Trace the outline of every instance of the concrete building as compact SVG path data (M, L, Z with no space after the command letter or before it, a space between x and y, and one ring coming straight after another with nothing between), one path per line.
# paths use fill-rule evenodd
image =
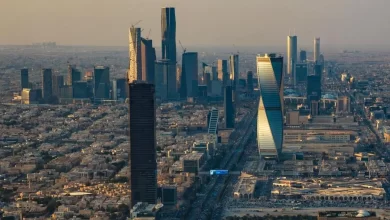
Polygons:
M184 155L181 158L183 170L184 172L193 173L197 174L201 169L201 168L207 159L206 156L206 154L197 152L192 152L192 153Z
M348 96L341 96L340 98L339 96L337 100L336 113L350 113L351 109L349 108L351 108L350 99Z
M258 108L257 129L257 139L260 156L266 158L277 158L282 149L283 135L283 84L283 57L272 54L266 54L263 56L257 56L257 71L260 93L260 99Z
M287 112L286 117L286 125L291 125L293 126L300 125L299 118L299 111L289 111L291 112Z
M297 52L298 54L297 47L297 36L287 36L287 74L291 74L292 77L294 77L294 71L295 65L297 62Z
M313 60L316 64L317 61L319 61L319 57L321 53L320 52L320 38L315 38L314 41L314 45L313 43L314 50L313 54L314 54Z

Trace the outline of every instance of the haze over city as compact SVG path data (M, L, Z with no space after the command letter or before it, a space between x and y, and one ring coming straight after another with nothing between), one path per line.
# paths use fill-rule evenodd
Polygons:
M71 0L63 1L41 0L28 1L22 0L2 0L0 10L1 17L0 22L0 45L26 45L37 42L53 41L60 45L124 46L128 44L127 32L130 25L142 20L139 24L143 29L143 35L147 34L151 28L150 38L160 42L161 37L160 22L160 7L168 6L177 7L177 38L186 45L197 46L253 46L278 46L285 42L285 37L289 32L300 36L300 47L309 47L312 43L312 39L316 36L321 36L322 45L347 48L358 47L362 49L382 48L390 48L390 29L387 24L390 19L390 15L387 10L390 6L390 0L342 0L313 1L307 0L281 1L249 0L242 1L224 0L198 0L194 1L172 0L117 0L113 1L101 0Z

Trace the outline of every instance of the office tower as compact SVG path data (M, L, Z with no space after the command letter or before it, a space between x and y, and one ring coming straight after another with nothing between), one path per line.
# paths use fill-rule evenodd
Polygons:
M318 76L322 77L322 66L319 62L315 64L314 67L314 75L318 75Z
M310 114L311 116L315 116L319 115L319 101L317 100L311 100L310 105Z
M225 124L225 128L234 128L235 120L235 116L233 103L232 90L232 86L226 86L224 89L224 114Z
M308 69L308 67L307 63L297 63L296 66L294 82L295 87L296 86L301 85L305 85L307 81Z
M109 77L110 79L109 72L109 67L101 66L95 66L94 71L94 78L93 82L94 88L94 95L95 99L101 100L102 99L109 99L109 92L110 82Z
M39 99L40 101L42 97L41 95L42 93L41 89L37 89L23 88L21 94L21 103L24 104L39 104Z
M81 73L80 71L76 69L76 67L72 65L68 65L68 72L67 81L67 85L73 85L74 82L81 81Z
M51 102L52 94L52 70L50 69L42 69L42 97L45 103L49 103Z
M350 111L350 100L348 96L341 96L340 98L339 96L337 100L336 113L350 113L351 109Z
M53 96L58 97L56 98L60 98L61 96L61 89L64 85L64 76L62 75L57 75L57 74L53 76L52 88Z
M147 82L150 83L154 84L154 72L155 68L154 63L155 65L156 57L155 48L153 48L152 41L151 39L147 39L141 38L141 51L142 71L142 80Z
M127 90L126 87L128 87L127 80L124 78L120 78L113 81L116 81L116 96L117 100L122 100L126 99L127 96L126 91Z
M118 100L117 93L118 95L117 88L117 82L115 79L111 81L111 95L110 99L114 100Z
M307 101L308 105L310 105L312 100L319 101L320 101L321 97L321 76L315 75L311 75L307 77Z
M253 75L252 71L248 71L247 74L247 91L249 94L253 93L254 88Z
M196 52L185 52L187 53L183 53L182 62L182 67L181 94L181 98L183 98L184 92L182 91L185 86L186 90L186 98L189 97L197 97L198 93L198 53Z
M162 8L161 15L161 19L162 41L162 59L168 59L175 63L176 63L176 23L175 12L175 8Z
M25 88L29 88L29 81L28 70L27 68L23 68L22 70L21 68L21 89L23 90Z
M205 77L208 72L210 76L210 80L218 80L217 70L215 66L212 66L208 64L204 63L202 63L203 71L203 77Z
M227 65L227 60L223 60L219 59L217 62L218 79L222 81L222 85L224 86L228 85L229 79Z
M297 36L288 36L287 39L287 74L292 74L293 77L294 75L294 66L297 62Z
M84 99L88 98L88 86L86 81L78 81L73 83L72 87L73 93L72 91L73 97L73 98L78 99Z
M229 57L230 75L231 82L232 87L233 95L234 106L237 107L238 101L238 90L237 92L239 85L239 58L238 54L234 54L236 55L232 55Z
M155 62L155 82L156 98L160 99L162 101L170 100L174 100L178 98L177 90L176 85L176 64L172 62L169 60L160 60Z
M131 207L138 202L146 202L150 204L156 204L157 196L157 174L156 151L156 134L155 130L156 126L155 98L154 94L155 92L153 84L144 83L135 81L135 82L129 84L129 104L130 138L130 177L131 199Z
M305 50L301 50L300 53L300 62L302 62L302 63L307 61L307 57L306 52Z
M319 60L320 50L320 38L315 38L314 41L314 57L313 59L315 63Z
M264 56L260 55L257 56L257 75L259 84L260 96L258 109L257 128L257 137L259 153L262 158L277 158L282 149L283 135L283 90L283 57L272 54L265 54Z
M141 47L141 29L139 28L135 28L133 25L129 30L129 65L128 76L129 83L130 83L135 80L142 80L142 76Z

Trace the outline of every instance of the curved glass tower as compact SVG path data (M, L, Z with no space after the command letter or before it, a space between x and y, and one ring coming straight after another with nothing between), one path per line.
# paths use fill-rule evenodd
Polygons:
M283 57L273 54L257 55L257 71L260 93L260 97L258 109L257 128L257 137L259 153L261 158L270 159L276 159L281 152L283 140L283 88Z

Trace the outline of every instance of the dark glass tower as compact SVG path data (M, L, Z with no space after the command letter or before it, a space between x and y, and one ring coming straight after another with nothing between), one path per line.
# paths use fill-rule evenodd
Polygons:
M76 67L72 65L68 65L68 69L67 84L69 85L73 85L73 83L81 80L81 73L80 71L76 69Z
M130 139L130 177L131 199L131 208L138 202L146 202L150 204L156 204L157 196L157 174L156 151L156 132L155 134L156 121L154 89L154 85L136 81L133 83L129 84L129 101Z
M307 100L309 106L313 100L318 101L321 99L321 76L317 75L311 75L307 77Z
M23 68L22 70L21 68L21 89L25 88L29 88L29 81L28 70L27 68Z
M55 75L53 76L52 87L53 95L57 97L57 98L61 97L61 89L64 85L64 76L62 75Z
M154 83L155 67L154 65L156 60L156 56L155 49L152 44L152 40L143 38L141 38L141 53L142 73L142 80L147 82L150 83Z
M247 74L247 92L251 94L252 93L253 93L254 88L253 73L252 71L248 71Z
M162 59L168 59L175 63L176 63L176 23L175 12L175 8L162 8L161 13L161 19L162 41Z
M94 68L94 94L95 98L100 99L108 99L109 97L109 89L110 85L109 76L109 67L102 66L98 66Z
M42 98L44 99L45 103L50 103L52 96L52 70L50 69L42 69Z
M306 51L305 50L301 50L300 53L300 62L306 62L307 58Z
M307 63L300 63L296 64L296 73L294 81L294 84L295 86L305 84L307 80L308 71L307 67L308 67Z
M232 92L233 94L232 88L233 87L229 85L224 88L224 109L225 127L228 128L234 128L235 121L235 117L234 110Z
M184 98L191 97L197 97L198 95L198 53L196 52L187 52L183 54L182 61L182 72L181 87L185 86L186 90L186 97ZM185 93L181 93L181 98L184 94Z

